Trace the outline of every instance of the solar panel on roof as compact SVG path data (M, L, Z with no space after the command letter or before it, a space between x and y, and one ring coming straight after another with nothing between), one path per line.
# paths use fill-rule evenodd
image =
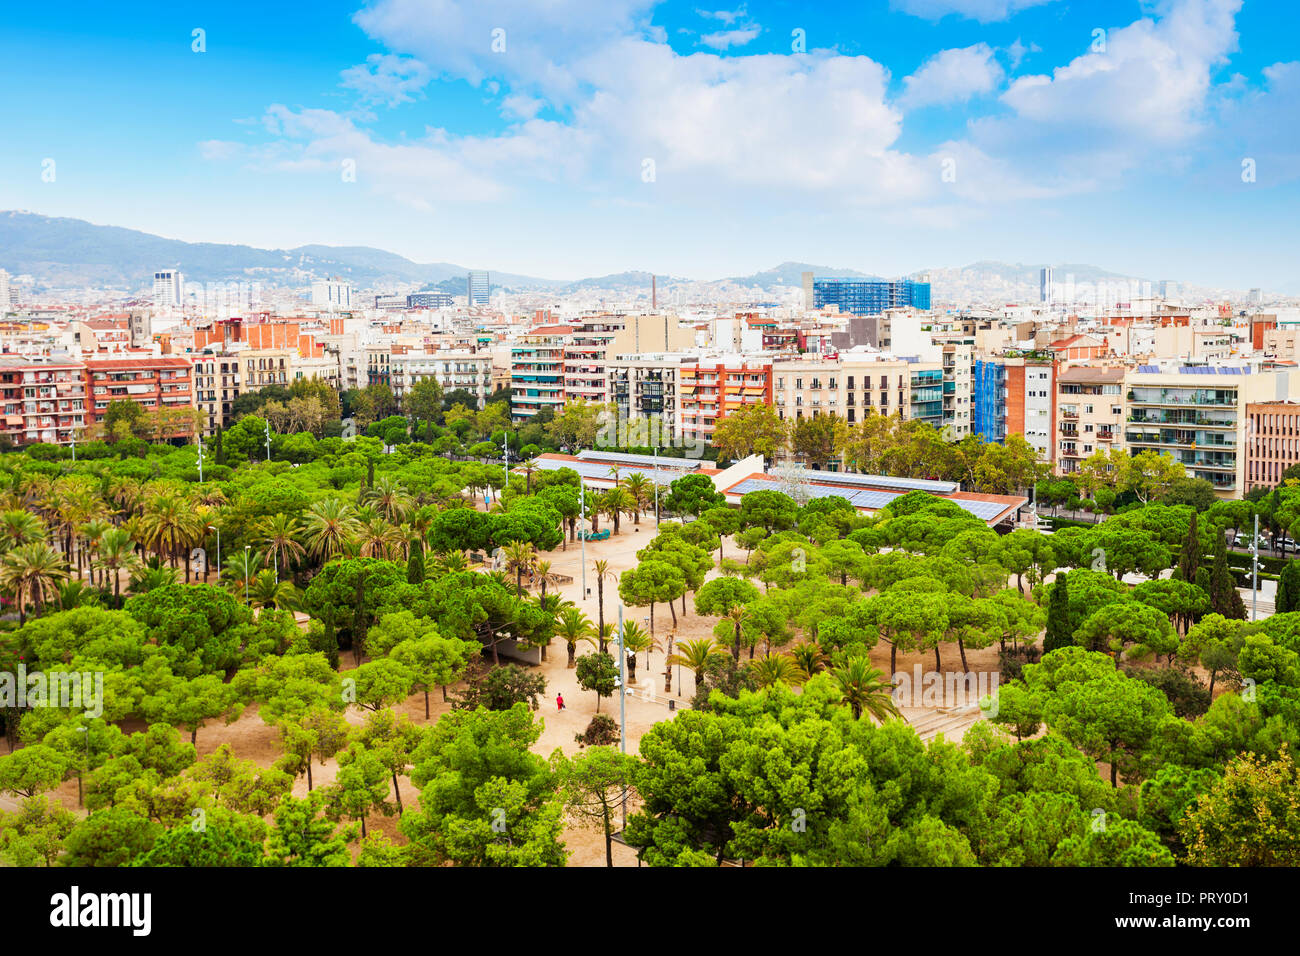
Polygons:
M696 470L702 465L699 460L624 453L609 452L594 450L584 450L576 456L582 460L599 461L606 461L612 464L625 464L629 466L648 466L653 467L657 461L660 468L671 467L681 470Z
M539 470L557 470L568 468L576 472L585 479L601 479L613 482L613 477L610 473L608 463L595 461L574 461L540 458L535 461ZM661 486L669 486L673 480L683 476L680 470L660 468L657 477L653 468L639 469L631 469L620 472L620 478L625 478L634 473L643 474L648 480Z
M902 478L890 476L860 474L851 472L829 472L806 469L801 469L795 472L795 476L805 482L827 483L841 485L850 485L892 489L901 489L905 491L918 490L938 494L945 494L958 490L958 484L954 482L931 480Z

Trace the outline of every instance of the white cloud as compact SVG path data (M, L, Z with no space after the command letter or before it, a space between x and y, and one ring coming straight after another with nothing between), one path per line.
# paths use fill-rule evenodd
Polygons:
M981 43L967 48L943 50L929 59L912 75L904 79L904 91L898 103L906 109L939 104L963 103L974 96L991 92L1001 83L1004 73L994 56L994 51L987 44Z
M1242 0L1185 0L1172 6L1162 20L1143 19L1107 33L1105 52L1090 52L1053 71L1052 76L1036 75L1017 78L1001 98L1023 119L1049 126L1066 126L1128 133L1144 139L1177 140L1193 131L1210 86L1210 69L1237 48L1233 22Z
M366 64L351 67L341 72L343 86L358 92L364 104L382 104L392 107L415 100L413 94L423 89L432 77L432 73L426 65L417 59L389 54L373 54L368 56Z
M951 14L985 23L1003 21L1022 10L1052 2L1052 0L891 0L890 5L893 9L918 17L935 20Z
M743 46L758 37L761 32L761 28L757 26L750 26L734 30L717 32L701 36L701 42L705 45L715 49L724 51L734 46Z
M747 14L747 8L743 5L736 10L732 11L723 10L713 11L709 11L697 8L696 11L697 15L707 19L715 19L727 25L731 24L742 18Z

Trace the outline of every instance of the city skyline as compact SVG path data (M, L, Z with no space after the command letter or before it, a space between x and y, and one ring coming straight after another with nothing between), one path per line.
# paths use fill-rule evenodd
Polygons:
M16 103L9 127L17 147L0 159L0 206L113 224L180 239L283 248L310 243L375 246L420 261L456 261L535 276L603 275L633 269L690 277L745 274L758 265L797 259L895 276L982 260L1092 262L1115 271L1289 291L1288 228L1297 208L1296 147L1288 122L1300 92L1300 63L1288 59L1285 24L1297 15L1279 5L1215 0L1088 4L983 0L897 0L862 10L828 6L815 14L768 2L719 11L639 0L594 9L559 4L547 16L513 4L381 2L320 4L311 20L236 4L221 11L194 4L108 13L85 6L55 22L37 9L7 11L0 70L16 83L20 63L33 94ZM21 59L31 47L46 51L37 63Z

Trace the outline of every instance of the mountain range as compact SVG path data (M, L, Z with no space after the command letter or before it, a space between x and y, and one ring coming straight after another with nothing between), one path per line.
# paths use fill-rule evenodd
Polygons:
M185 242L124 228L15 210L0 212L0 266L14 276L28 276L39 290L100 288L133 292L150 287L155 269L178 268L189 281L209 282L248 281L274 286L302 287L317 278L337 275L350 280L356 289L427 287L464 292L467 267L447 262L419 263L385 250L362 246L307 245L289 249L264 249L246 245ZM1039 265L982 261L960 268L929 269L935 303L1020 302L1037 301ZM660 275L657 283L666 303L676 293L701 299L733 296L738 290L773 291L797 289L806 270L825 277L877 278L859 270L786 261L774 267L748 275L701 281ZM635 271L576 279L553 279L490 271L492 286L512 292L598 295L602 292L649 294L651 273ZM1072 275L1075 282L1122 282L1133 278L1086 264L1053 266L1058 282Z

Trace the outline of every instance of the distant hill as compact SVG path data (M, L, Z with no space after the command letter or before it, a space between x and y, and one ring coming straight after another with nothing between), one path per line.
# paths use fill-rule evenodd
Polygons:
M244 280L298 285L317 277L339 275L362 287L393 282L434 284L467 274L467 267L448 263L417 263L393 253L368 247L338 247L311 245L285 250L269 250L243 245L183 242L125 228L98 225L77 219L48 217L21 211L0 212L0 267L15 275L30 274L40 283L54 287L103 286L133 289L150 283L155 269L177 267L190 279L202 282ZM492 284L503 287L549 289L565 283L512 274L492 272Z
M465 295L467 271L477 267L444 262L418 263L389 251L363 246L306 245L291 249L263 249L245 245L183 242L129 229L19 211L0 211L0 267L17 276L30 275L38 286L46 289L109 288L133 291L148 287L157 268L179 268L189 279L202 282L257 281L267 285L301 287L316 279L338 274L360 289L408 285ZM799 289L805 270L825 278L881 278L857 269L787 261L753 274L709 280L658 275L659 301L737 302L737 288L748 291L743 301L787 300L791 289ZM941 267L917 270L930 276L935 303L978 304L1037 301L1040 264L977 261L960 268ZM512 292L532 292L600 298L606 292L619 301L649 300L651 273L639 270L578 279L549 279L496 271L489 268L491 287ZM1122 282L1132 277L1085 264L1053 265L1056 282L1065 283L1071 275L1075 283ZM1221 295L1224 290L1203 290L1184 284L1184 293Z

